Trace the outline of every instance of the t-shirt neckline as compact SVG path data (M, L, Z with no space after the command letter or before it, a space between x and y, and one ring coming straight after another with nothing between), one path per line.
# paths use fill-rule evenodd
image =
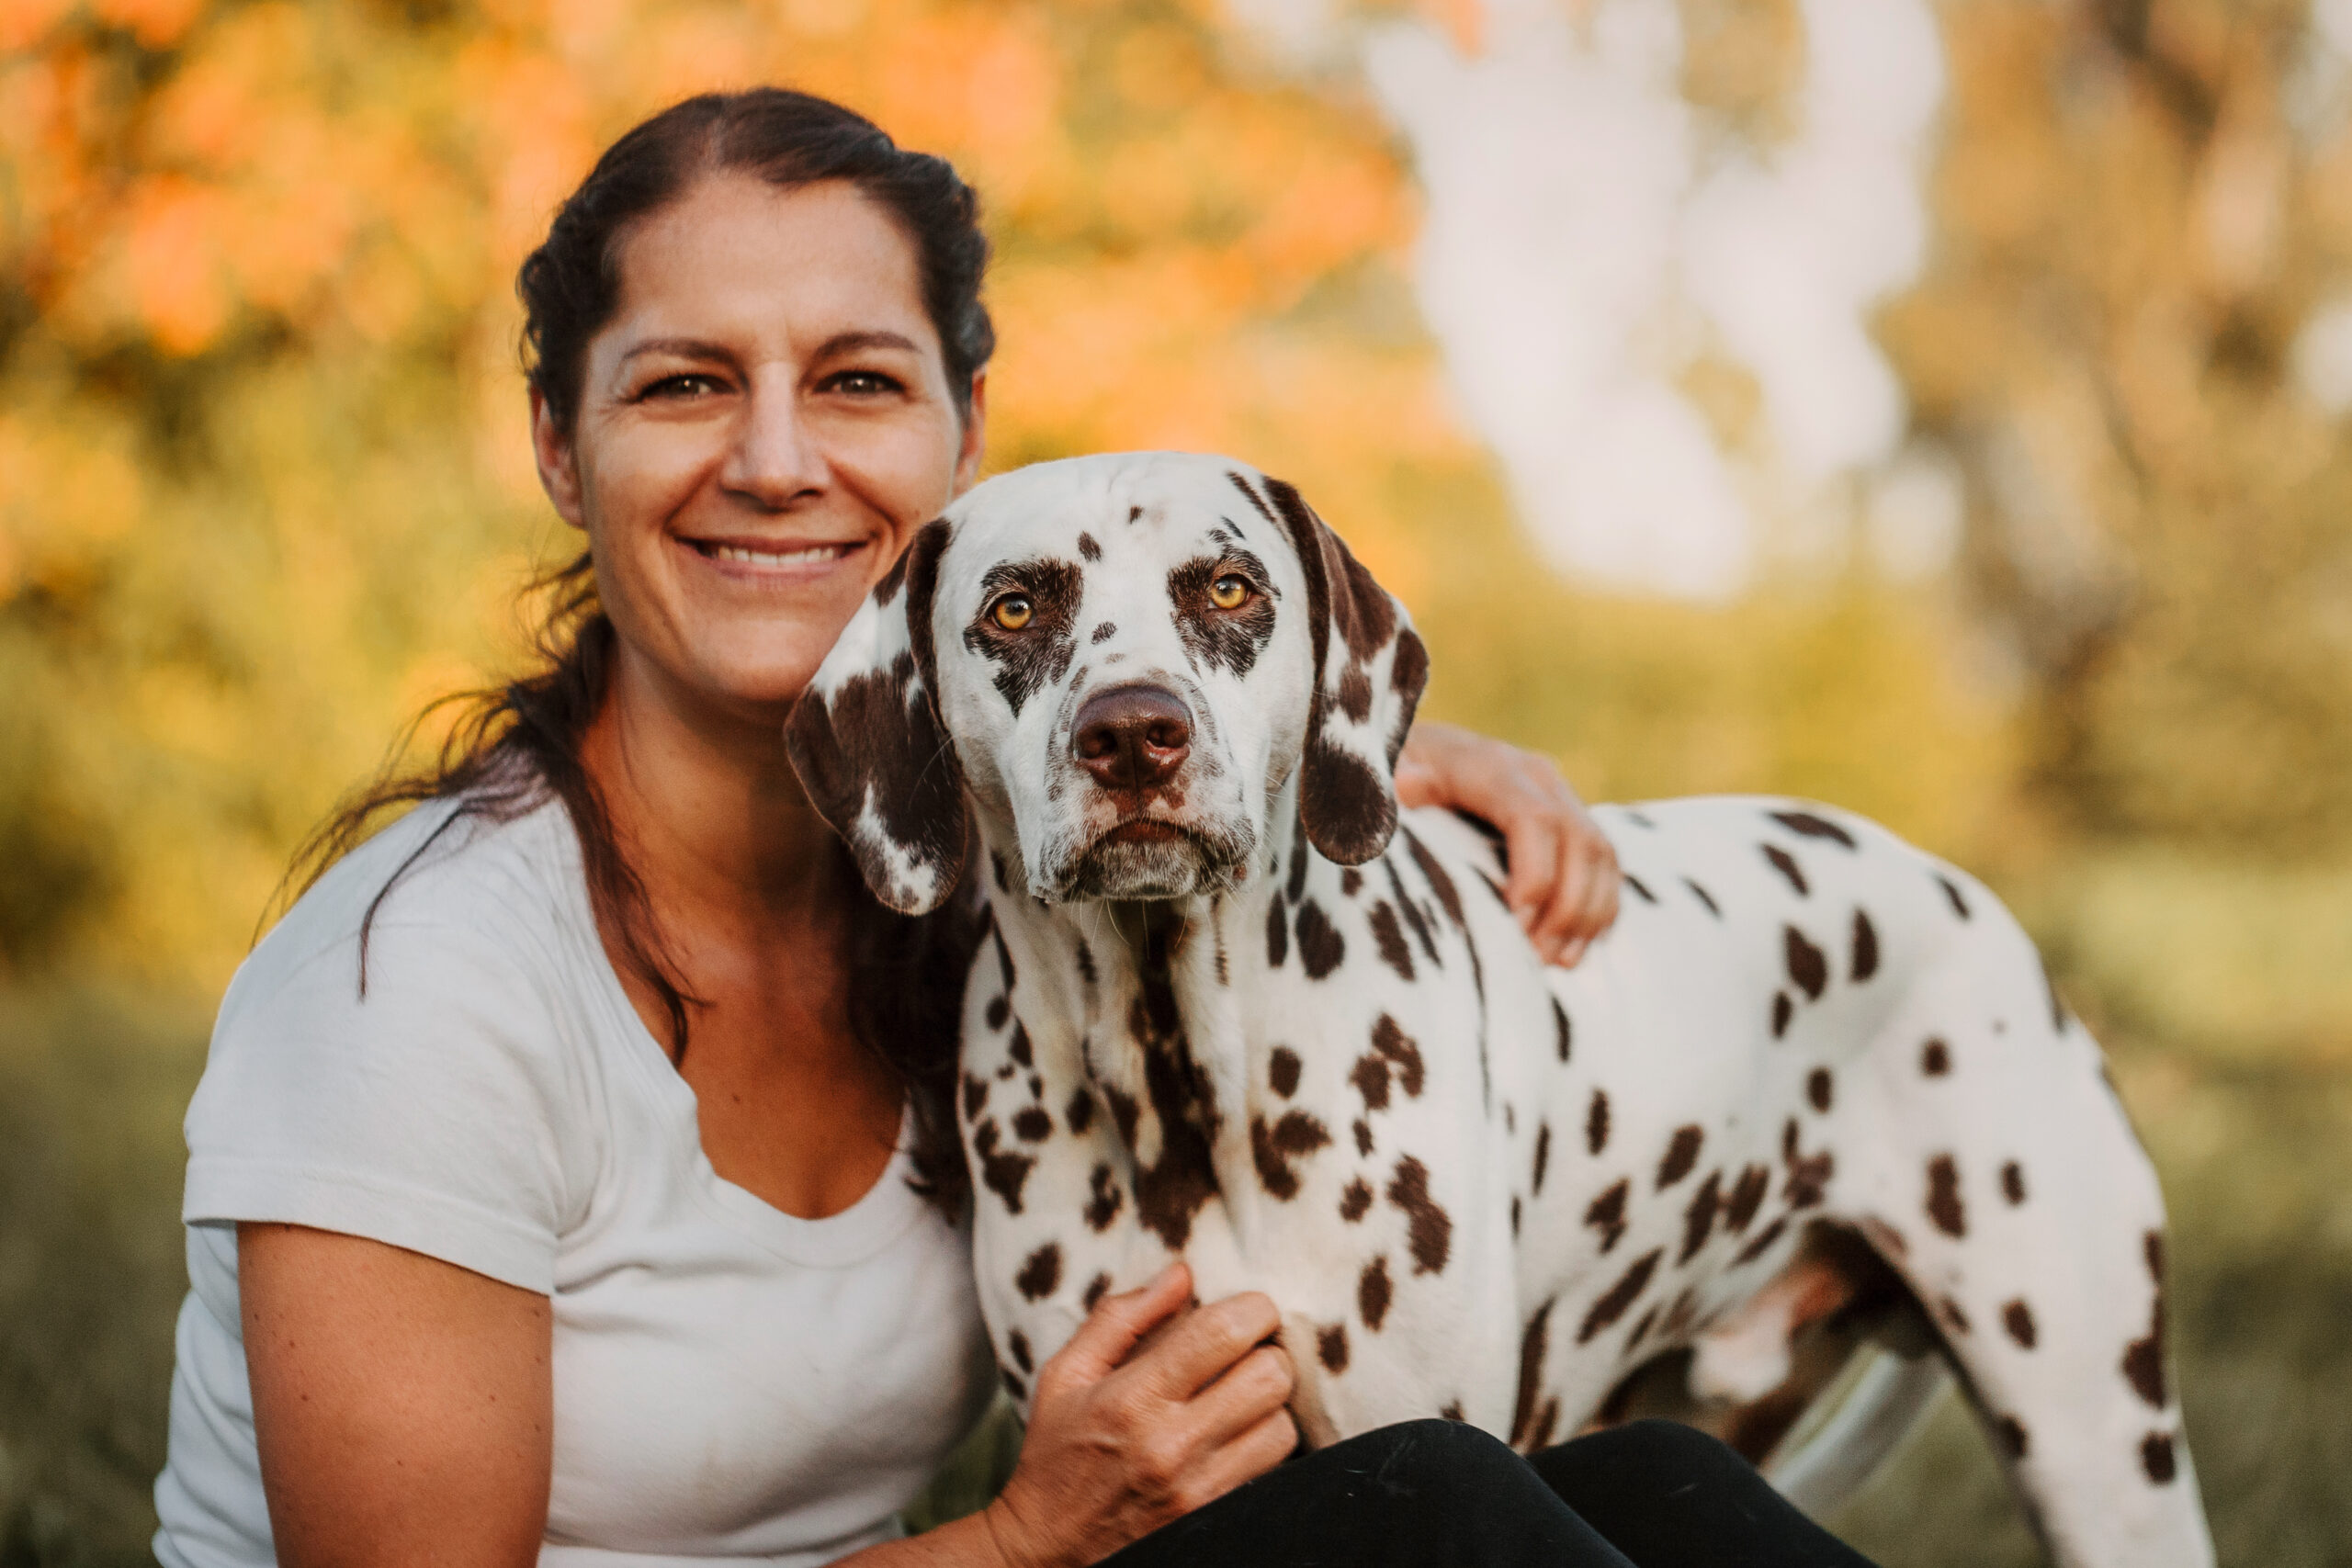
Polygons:
M569 919L598 992L597 999L626 1043L623 1053L653 1094L683 1121L683 1135L673 1141L685 1164L684 1180L704 1207L766 1248L791 1261L820 1267L842 1267L861 1262L888 1247L921 1218L926 1201L912 1190L911 1112L903 1108L893 1156L871 1186L852 1205L831 1215L812 1219L791 1214L717 1172L700 1139L698 1098L637 1011L611 963L595 922L575 830L560 798L542 808L550 827Z

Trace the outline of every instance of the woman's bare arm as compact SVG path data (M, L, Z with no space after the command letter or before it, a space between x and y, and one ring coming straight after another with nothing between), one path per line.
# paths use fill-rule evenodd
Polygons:
M426 1562L456 1568L525 1568L537 1562L546 1524L551 1462L550 1304L546 1297L385 1243L300 1226L245 1223L239 1225L239 1286L262 1475L279 1562L287 1568L356 1568Z

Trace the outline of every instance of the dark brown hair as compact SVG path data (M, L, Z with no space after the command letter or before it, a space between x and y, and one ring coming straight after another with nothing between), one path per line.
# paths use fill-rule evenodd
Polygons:
M523 264L516 285L525 309L525 372L567 439L576 424L587 345L618 304L621 245L631 227L682 197L696 178L723 171L746 172L783 187L842 179L886 208L916 250L926 310L939 336L947 379L967 420L971 382L994 350L993 329L978 294L988 255L974 194L944 159L899 149L882 130L854 112L807 94L764 88L691 98L643 122L614 143L557 213L546 240ZM385 812L430 801L452 800L455 809L397 867L369 905L360 930L360 989L365 995L368 937L383 901L446 832L461 822L508 822L555 797L565 805L581 843L593 907L629 970L662 1000L673 1060L684 1062L695 1006L582 758L582 742L606 694L617 634L597 601L594 559L584 552L541 581L536 671L503 687L444 699L461 712L434 762L413 772L389 771L328 818L297 853L288 881L305 888L374 831ZM969 1190L951 1108L963 978L981 930L976 902L959 896L931 917L901 917L874 900L854 871L844 871L851 902L846 942L851 1030L904 1086L915 1131L913 1158L922 1189L953 1213Z

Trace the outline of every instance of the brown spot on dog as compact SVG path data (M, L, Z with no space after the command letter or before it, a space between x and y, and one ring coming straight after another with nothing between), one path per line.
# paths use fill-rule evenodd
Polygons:
M1138 1126L1139 1108L1134 1100L1115 1086L1105 1084L1102 1086L1102 1096L1111 1112L1122 1144L1132 1151L1136 1144Z
M1018 1328L1008 1333L1008 1348L1016 1364L1023 1374L1033 1372L1035 1369L1032 1349L1024 1335Z
M1655 1248L1635 1260L1614 1284L1593 1303L1579 1326L1577 1343L1584 1344L1618 1321L1645 1290L1664 1254L1663 1248Z
M1972 919L1972 912L1959 887L1947 877L1938 874L1935 878L1959 919L1968 920Z
M1376 900L1370 910L1370 924L1380 958L1409 984L1415 977L1412 957L1394 908L1385 900Z
M1408 828L1404 828L1402 833L1412 860L1450 920L1458 928L1465 925L1464 911L1455 885L1447 870Z
M1787 971L1792 980L1804 994L1808 1000L1818 1000L1826 988L1828 968L1826 954L1792 925L1784 926L1784 953Z
M1956 1161L1951 1155L1936 1156L1927 1166L1928 1193L1925 1205L1928 1215L1939 1230L1952 1237L1963 1237L1966 1234L1965 1210L1961 1192Z
M1270 1128L1262 1118L1253 1117L1250 1128L1253 1162L1262 1186L1275 1200L1286 1201L1297 1196L1300 1181L1290 1162L1314 1153L1330 1143L1327 1129L1319 1120L1299 1110L1286 1111Z
M1269 1055L1269 1085L1278 1096L1289 1100L1295 1092L1300 1079L1302 1066L1300 1057L1287 1047L1276 1046Z
M1509 1442L1515 1448L1522 1448L1532 1431L1538 1412L1538 1402L1542 1390L1544 1363L1548 1351L1548 1320L1557 1298L1544 1302L1523 1326L1518 1371L1517 1391Z
M1457 1399L1447 1402L1441 1409L1441 1418L1450 1421L1462 1422L1465 1417L1461 1402Z
M980 1156L982 1184L999 1196L1011 1214L1018 1215L1023 1213L1023 1192L1027 1178L1037 1163L1031 1155L999 1149L1000 1134L993 1118L981 1122L973 1134L973 1148Z
M1105 1272L1098 1272L1090 1282L1081 1297L1083 1308L1090 1314L1109 1291L1112 1283L1110 1276Z
M2169 1434L2152 1431L2142 1443L2140 1452L2143 1470L2153 1485L2164 1485L2173 1482L2177 1473L2177 1463L2173 1439Z
M1865 982L1874 976L1880 964L1880 946L1875 928L1865 912L1858 908L1855 913L1852 929L1849 959L1849 979L1856 983Z
M1082 558L1090 562L1099 561L1102 557L1101 547L1089 533L1081 532L1078 537L1077 547Z
M1622 1237L1627 1227L1625 1214L1630 1190L1630 1180L1622 1179L1595 1198L1589 1206L1583 1218L1583 1224L1602 1232L1600 1252L1604 1255L1611 1251Z
M964 1116L967 1122L975 1120L985 1106L990 1089L989 1082L967 1073L962 1078Z
M2035 1347L2038 1336L2035 1320L2029 1305L2021 1298L2010 1301L2002 1308L2002 1322L2010 1337L2023 1348L2030 1349Z
M1386 1060L1375 1052L1368 1052L1357 1061L1351 1072L1349 1081L1362 1095L1368 1112L1385 1110L1389 1102L1390 1068Z
M1801 1152L1796 1121L1792 1117L1784 1124L1783 1156L1788 1168L1782 1197L1793 1211L1816 1206L1825 1198L1826 1184L1834 1173L1834 1156L1826 1147L1809 1156Z
M1629 872L1621 872L1621 880L1624 886L1645 902L1656 905L1658 901L1655 895L1635 876Z
M2165 1269L2165 1249L2164 1237L2160 1232L2149 1231L2143 1235L2143 1258L2153 1282L2161 1290L2164 1283Z
M1393 1298L1393 1290L1385 1256L1376 1256L1362 1271L1358 1283L1357 1303L1360 1315L1368 1329L1378 1332Z
M1828 840L1849 851L1858 849L1857 842L1849 832L1840 826L1809 811L1793 810L1770 813L1772 818L1801 836Z
M1727 1229L1734 1234L1744 1233L1760 1206L1770 1189L1770 1169L1765 1166L1750 1165L1743 1168L1732 1190L1725 1205L1724 1221Z
M2012 1460L2020 1460L2026 1456L2030 1448L2030 1438L2026 1428L2014 1416L2003 1415L1993 1423L2001 1450Z
M1374 1151L1374 1136L1368 1122L1359 1118L1351 1124L1353 1138L1360 1156L1369 1157Z
M986 1027L991 1032L1000 1031L1004 1027L1010 1017L1010 1001L1006 997L1000 995L988 1002L985 1013Z
M1074 1090L1065 1111L1065 1120L1072 1134L1082 1134L1091 1127L1095 1111L1095 1102L1091 1095L1082 1087Z
M1090 1228L1099 1235L1107 1230L1123 1207L1124 1196L1109 1164L1098 1163L1091 1172L1091 1196L1082 1216Z
M1957 1302L1948 1294L1939 1298L1937 1305L1938 1314L1953 1332L1964 1335L1972 1332L1970 1320Z
M1776 991L1774 996L1771 1022L1771 1034L1776 1040L1783 1037L1793 1018L1793 1002L1785 991Z
M1318 1330L1317 1337L1317 1359L1328 1371L1335 1374L1344 1371L1349 1363L1349 1344L1344 1324L1335 1324Z
M1787 1223L1785 1217L1777 1217L1760 1231L1735 1256L1735 1266L1750 1263L1762 1255L1784 1234Z
M1647 1337L1660 1319L1661 1308L1654 1303L1645 1313L1627 1340L1626 1350L1629 1354L1639 1347Z
M1685 877L1683 881L1690 892L1698 899L1710 914L1718 919L1722 919L1722 910L1711 894L1702 886L1690 878Z
M2162 1290L2157 1291L2152 1304L2148 1334L2129 1343L2120 1368L2136 1394L2152 1408L2161 1411L2166 1404L2167 1392L2163 1353L2164 1333L2164 1304Z
M1044 1141L1052 1134L1053 1125L1051 1115L1042 1106L1032 1105L1023 1109L1012 1118L1012 1128L1023 1142L1035 1143Z
M1009 1369L1000 1366L1000 1376L1003 1386L1010 1396L1016 1401L1025 1400L1025 1386L1021 1379Z
M1597 1156L1608 1144L1611 1123L1611 1114L1608 1098L1604 1091L1595 1089L1589 1102L1585 1129L1589 1154Z
M1683 1242L1677 1259L1678 1266L1689 1263L1709 1239L1721 1204L1722 1171L1710 1172L1685 1210Z
M1704 1134L1701 1125L1690 1123L1675 1129L1657 1172L1655 1185L1657 1190L1664 1190L1679 1182L1695 1168L1703 1144Z
M1419 1159L1408 1154L1399 1159L1385 1192L1388 1201L1408 1215L1409 1247L1414 1259L1415 1274L1442 1272L1449 1258L1452 1225L1450 1215L1430 1196L1428 1169Z
M1116 627L1114 623L1106 621L1098 625L1091 634L1090 642L1097 646L1116 634Z
M1052 1294L1059 1284L1062 1263L1058 1244L1048 1242L1037 1248L1024 1262L1014 1281L1025 1299L1035 1302L1042 1300Z
M2026 1201L2027 1191L2021 1168L2017 1161L2005 1162L2000 1170L2000 1183L2005 1199L2012 1207L2020 1205Z
M1361 890L1363 879L1360 871L1353 867L1343 867L1340 875L1340 889L1343 897L1353 898Z
M1390 1015L1384 1013L1375 1021L1372 1034L1373 1049L1396 1066L1397 1082L1408 1098L1419 1098L1425 1085L1425 1066L1417 1043L1404 1032Z
M1082 979L1089 987L1095 986L1099 978L1090 947L1081 937L1074 941L1074 956Z
M1555 998L1552 1004L1555 1023L1555 1051L1558 1062L1565 1065L1570 1061L1572 1053L1572 1028L1569 1017L1558 1000Z
M1532 1195L1540 1195L1548 1165L1551 1137L1548 1122L1540 1122L1533 1155L1531 1187Z
M1283 966L1287 957L1289 942L1285 907L1280 899L1270 900L1267 933L1268 967L1278 969Z
M1522 1202L1519 1196L1514 1195L1511 1200L1510 1211L1510 1220L1512 1236L1516 1239L1521 1233Z
M1826 1068L1816 1067L1809 1073L1806 1083L1806 1094L1809 1102L1816 1112L1826 1113L1831 1110L1833 1099L1833 1086L1832 1076Z
M1339 1213L1343 1221L1351 1224L1361 1222L1373 1204L1374 1195L1369 1185L1358 1177L1351 1180L1343 1190Z
M1951 1052L1945 1042L1939 1038L1930 1038L1923 1044L1920 1069L1924 1077L1938 1077L1947 1076L1951 1069Z
M1345 943L1340 934L1311 898L1300 903L1295 918L1295 932L1301 961L1309 977L1320 981L1339 968L1345 956Z
M1809 897L1809 886L1799 864L1792 856L1776 845L1765 844L1758 847L1768 863L1787 881L1800 897Z

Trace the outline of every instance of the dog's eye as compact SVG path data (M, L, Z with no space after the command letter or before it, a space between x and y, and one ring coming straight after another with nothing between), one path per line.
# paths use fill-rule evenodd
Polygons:
M1033 602L1025 593L1013 592L1003 595L990 608L990 616L1000 627L1008 631L1021 631L1033 620L1035 612Z
M1250 587L1247 580L1237 574L1228 573L1215 580L1210 585L1209 595L1212 603L1218 609L1230 611L1238 608L1249 598Z

